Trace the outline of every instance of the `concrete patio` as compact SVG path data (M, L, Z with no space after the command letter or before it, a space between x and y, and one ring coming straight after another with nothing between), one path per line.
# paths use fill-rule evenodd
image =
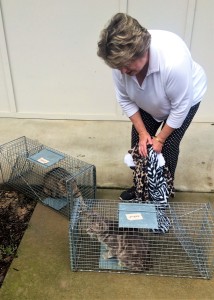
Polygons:
M97 184L99 187L118 188L130 187L132 184L132 172L123 162L124 156L130 148L130 136L131 122L127 121L86 121L64 120L23 119L22 119L14 119L0 118L0 145L25 135L29 138L38 140L39 142L79 159L95 165L97 170ZM185 191L204 192L214 192L214 124L210 123L192 123L187 131L181 143L179 160L176 172L175 186L177 190Z
M66 218L45 206L37 204L28 228L24 236L18 251L18 256L13 262L0 291L0 300L36 300L87 299L92 300L152 299L186 299L190 300L213 299L214 291L214 279L209 280L153 276L120 274L88 272L71 272L69 257L68 222ZM130 122L124 122L60 121L54 120L0 119L0 144L7 142L24 135L30 138L35 139L51 147L93 164L97 167L97 181L98 185L97 198L108 199L116 199L123 188L131 185L132 172L123 164L123 157L129 148L129 138ZM176 176L175 188L180 191L176 193L176 198L172 201L193 202L211 202L214 207L214 126L210 123L193 123L186 135L181 146L181 153Z
M6 278L0 291L0 299L5 300L39 300L37 299L47 300L51 299L56 300L82 299L93 300L97 299L104 300L142 299L189 300L213 299L214 289L214 278L210 280L169 277L151 276L108 273L84 272L72 272L70 268L68 236L68 221L66 218L45 206L38 203L18 251L18 258L14 259ZM211 202L214 206L214 194L210 193L177 193L176 198L172 201L193 202ZM97 198L112 199L119 196L120 190L99 189L97 193Z

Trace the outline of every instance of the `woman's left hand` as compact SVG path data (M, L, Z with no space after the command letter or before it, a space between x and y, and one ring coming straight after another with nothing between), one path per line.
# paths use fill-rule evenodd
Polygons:
M162 152L163 144L160 142L154 137L153 138L153 148L155 152L160 153Z

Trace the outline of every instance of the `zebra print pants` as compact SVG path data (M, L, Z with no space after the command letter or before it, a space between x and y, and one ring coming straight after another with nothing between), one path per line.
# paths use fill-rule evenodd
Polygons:
M200 102L192 107L191 108L184 121L181 127L174 130L172 134L167 138L164 144L162 151L162 153L165 159L167 165L171 173L172 178L174 178L174 176L178 160L179 152L179 146L182 139L185 133L197 111L199 107L200 103ZM157 122L151 115L144 111L145 110L140 109L140 113L145 126L148 132L151 136L155 136L158 129L162 124L162 128L165 125L166 121L162 122ZM131 139L131 148L133 148L139 140L139 136L133 124L132 128Z

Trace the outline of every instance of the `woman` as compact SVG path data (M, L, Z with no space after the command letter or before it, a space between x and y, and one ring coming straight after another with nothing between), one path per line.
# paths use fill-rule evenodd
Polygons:
M195 62L192 58L188 48L182 39L173 33L167 31L157 30L148 30L140 25L138 21L130 16L122 13L117 13L110 21L101 33L100 40L98 43L98 56L102 58L113 70L113 77L117 99L123 110L133 123L132 130L131 147L134 147L137 142L139 142L139 151L140 155L147 156L147 145L152 144L154 150L158 153L162 153L173 178L175 173L179 154L179 146L185 132L198 109L201 100L205 93L207 85L206 76L202 67ZM122 198L128 200L134 196L133 188L122 194Z

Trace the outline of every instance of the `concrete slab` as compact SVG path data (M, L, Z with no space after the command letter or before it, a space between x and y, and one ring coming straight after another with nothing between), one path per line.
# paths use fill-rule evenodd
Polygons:
M36 139L44 144L87 162L95 165L97 169L97 184L101 187L116 187L123 188L132 186L132 171L123 163L123 159L130 147L130 138L131 122L127 121L87 121L65 120L20 119L12 119L0 118L0 145L4 143L15 139L22 136L26 136L32 139ZM175 187L179 190L184 191L207 192L214 192L214 124L210 123L192 123L185 136L182 142L179 161L176 174Z
M18 257L14 260L6 277L0 292L0 300L36 300L40 299L45 300L73 299L75 300L82 299L93 300L97 299L104 300L108 300L112 299L119 300L157 299L174 300L192 299L196 300L207 299L205 300L213 299L214 291L214 278L209 280L150 276L106 273L84 272L71 272L69 258L68 233L68 220L59 214L45 206L38 204L34 212L28 228L25 234L18 251ZM209 201L214 204L214 193L176 193L175 201L198 202L204 203ZM97 192L97 198L104 199L113 199L120 194L121 190L102 189Z

